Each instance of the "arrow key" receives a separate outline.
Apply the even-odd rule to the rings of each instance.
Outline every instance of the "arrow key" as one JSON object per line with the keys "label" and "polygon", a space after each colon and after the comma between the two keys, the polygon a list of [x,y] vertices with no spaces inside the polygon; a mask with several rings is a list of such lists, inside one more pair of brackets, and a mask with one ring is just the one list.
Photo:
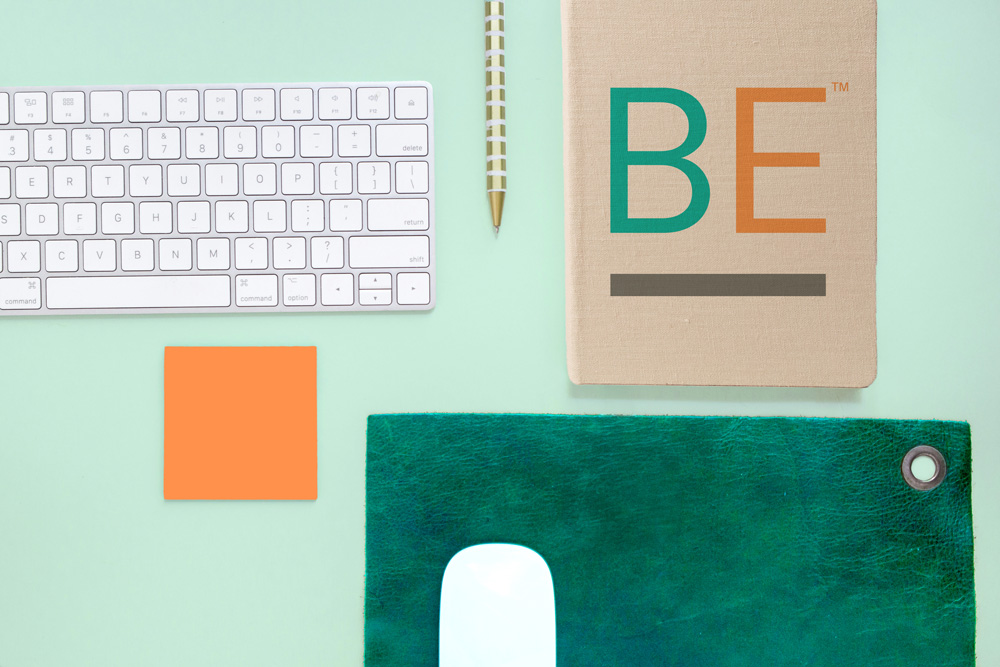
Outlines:
{"label": "arrow key", "polygon": [[427,273],[399,273],[397,276],[397,301],[399,305],[429,305],[430,301],[430,275]]}
{"label": "arrow key", "polygon": [[391,273],[363,273],[359,275],[359,289],[363,290],[374,289],[391,289]]}
{"label": "arrow key", "polygon": [[325,306],[349,306],[354,304],[354,278],[353,274],[325,274],[321,276],[321,303]]}
{"label": "arrow key", "polygon": [[391,289],[359,289],[359,301],[362,306],[387,306],[392,304],[392,293]]}

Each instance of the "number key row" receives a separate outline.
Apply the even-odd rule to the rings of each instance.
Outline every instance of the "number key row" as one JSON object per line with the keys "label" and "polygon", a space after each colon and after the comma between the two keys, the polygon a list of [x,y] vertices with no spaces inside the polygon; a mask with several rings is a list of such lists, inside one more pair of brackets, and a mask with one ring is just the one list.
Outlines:
{"label": "number key row", "polygon": [[[81,128],[70,130],[55,128],[34,129],[31,139],[33,150],[29,152],[29,130],[0,130],[0,162],[27,162],[33,154],[35,161],[64,161],[70,158],[77,161],[138,160],[143,158],[143,130],[139,128],[113,128],[108,133],[108,151],[105,150],[105,130],[100,128]],[[334,127],[329,125],[308,125],[299,127],[298,144],[293,126],[267,126],[260,128],[259,155],[266,158],[300,157],[307,158],[328,158],[334,156]],[[157,127],[147,129],[148,149],[146,157],[156,160],[180,159],[182,154],[189,159],[216,159],[220,157],[220,129],[213,126],[189,126],[184,129],[184,151],[181,129],[176,127]],[[378,126],[376,151],[379,156],[398,157],[426,155],[427,130],[425,125]],[[228,159],[250,159],[258,157],[258,130],[251,126],[227,126],[222,131],[221,155]],[[367,125],[342,125],[337,128],[337,154],[342,157],[368,157],[372,155],[371,127]]]}

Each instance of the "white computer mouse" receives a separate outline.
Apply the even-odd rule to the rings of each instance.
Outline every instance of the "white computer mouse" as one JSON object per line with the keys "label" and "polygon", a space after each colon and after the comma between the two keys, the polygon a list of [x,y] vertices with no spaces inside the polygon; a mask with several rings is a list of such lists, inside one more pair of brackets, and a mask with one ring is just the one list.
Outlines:
{"label": "white computer mouse", "polygon": [[510,544],[481,544],[464,549],[455,555],[446,566],[442,584],[439,643],[439,667],[554,667],[556,663],[555,605],[553,583],[548,566],[539,554],[526,547]]}

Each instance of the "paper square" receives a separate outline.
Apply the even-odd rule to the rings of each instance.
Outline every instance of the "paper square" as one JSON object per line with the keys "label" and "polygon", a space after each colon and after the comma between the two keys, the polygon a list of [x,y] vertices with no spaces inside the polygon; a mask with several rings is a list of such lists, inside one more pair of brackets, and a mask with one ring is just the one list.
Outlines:
{"label": "paper square", "polygon": [[317,498],[317,408],[315,347],[169,347],[165,349],[164,499],[275,499],[300,500]]}

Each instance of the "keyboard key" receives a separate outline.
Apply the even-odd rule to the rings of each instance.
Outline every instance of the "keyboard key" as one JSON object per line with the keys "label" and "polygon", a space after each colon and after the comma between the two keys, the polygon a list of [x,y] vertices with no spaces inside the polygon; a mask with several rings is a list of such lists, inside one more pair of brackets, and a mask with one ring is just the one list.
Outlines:
{"label": "keyboard key", "polygon": [[291,226],[293,232],[321,232],[325,230],[324,210],[325,208],[323,200],[294,200],[291,205]]}
{"label": "keyboard key", "polygon": [[239,169],[237,164],[212,164],[206,165],[205,172],[205,186],[206,194],[210,196],[234,196],[239,194],[239,186],[238,181]]}
{"label": "keyboard key", "polygon": [[86,172],[86,167],[81,165],[70,166],[62,165],[54,167],[53,172],[53,193],[56,198],[81,198],[85,197],[87,193]]}
{"label": "keyboard key", "polygon": [[323,157],[327,158],[333,156],[333,128],[329,125],[309,125],[300,127],[300,148],[299,152],[302,157]]}
{"label": "keyboard key", "polygon": [[50,273],[57,273],[74,272],[79,269],[78,242],[74,240],[51,240],[45,242],[45,270]]}
{"label": "keyboard key", "polygon": [[204,94],[205,106],[205,121],[235,121],[237,118],[237,90],[206,90]]}
{"label": "keyboard key", "polygon": [[187,127],[185,134],[186,155],[188,159],[215,159],[219,157],[219,132],[217,127]]}
{"label": "keyboard key", "polygon": [[348,88],[321,88],[318,92],[318,104],[319,110],[318,117],[322,120],[350,120],[352,116],[351,111],[351,90]]}
{"label": "keyboard key", "polygon": [[111,160],[137,160],[142,158],[142,131],[137,128],[116,128],[110,130],[110,147],[109,152]]}
{"label": "keyboard key", "polygon": [[179,128],[175,127],[162,127],[158,128],[149,128],[148,133],[148,153],[149,159],[155,160],[174,159],[179,159],[181,155],[181,133]]}
{"label": "keyboard key", "polygon": [[182,201],[177,204],[177,232],[183,234],[202,234],[211,232],[211,204],[206,201]]}
{"label": "keyboard key", "polygon": [[349,162],[325,162],[320,164],[319,175],[319,188],[321,194],[350,194],[353,192],[352,169],[352,164]]}
{"label": "keyboard key", "polygon": [[115,271],[117,267],[116,248],[115,241],[111,240],[85,240],[83,243],[83,264],[85,272],[110,272]]}
{"label": "keyboard key", "polygon": [[253,205],[253,223],[254,231],[259,233],[272,232],[285,232],[287,227],[286,222],[285,201],[264,201],[255,201]]}
{"label": "keyboard key", "polygon": [[157,123],[161,121],[161,96],[160,91],[152,90],[134,90],[128,92],[128,114],[129,122],[134,123]]}
{"label": "keyboard key", "polygon": [[48,169],[45,167],[31,167],[26,166],[15,168],[15,193],[18,198],[47,198],[49,193],[48,182]]}
{"label": "keyboard key", "polygon": [[16,124],[43,124],[47,122],[47,113],[46,94],[43,92],[19,92],[14,94],[14,120]]}
{"label": "keyboard key", "polygon": [[191,239],[163,238],[159,242],[160,269],[166,271],[190,271],[192,268],[192,244]]}
{"label": "keyboard key", "polygon": [[23,310],[40,309],[42,304],[41,281],[37,278],[0,278],[0,310]]}
{"label": "keyboard key", "polygon": [[119,165],[100,165],[92,167],[91,174],[91,185],[92,195],[97,198],[114,197],[123,197],[125,193],[125,174],[124,167]]}
{"label": "keyboard key", "polygon": [[40,242],[35,240],[23,241],[16,241],[12,240],[7,243],[8,262],[7,267],[7,271],[11,273],[36,273],[41,270],[40,255]]}
{"label": "keyboard key", "polygon": [[383,88],[357,88],[357,117],[364,120],[373,119],[389,119],[389,92],[388,88]]}
{"label": "keyboard key", "polygon": [[2,166],[0,169],[0,199],[8,199],[11,195],[11,174],[10,167]]}
{"label": "keyboard key", "polygon": [[68,203],[64,205],[63,214],[63,227],[65,235],[92,235],[97,233],[97,207],[95,203],[88,202]]}
{"label": "keyboard key", "polygon": [[129,192],[131,197],[162,197],[163,184],[162,167],[157,164],[145,164],[143,165],[130,165],[129,170]]}
{"label": "keyboard key", "polygon": [[91,93],[91,123],[121,123],[124,117],[123,96],[122,91],[114,90],[108,90],[104,91],[95,91]]}
{"label": "keyboard key", "polygon": [[300,237],[276,237],[273,242],[273,260],[274,268],[279,269],[304,269],[306,266],[306,243],[304,238]]}
{"label": "keyboard key", "polygon": [[230,278],[225,275],[202,275],[198,276],[112,276],[56,277],[46,280],[47,306],[52,309],[173,308],[221,307],[230,305]]}
{"label": "keyboard key", "polygon": [[273,121],[275,118],[275,93],[273,89],[245,89],[243,92],[243,120],[248,121]]}
{"label": "keyboard key", "polygon": [[382,157],[391,156],[423,156],[428,154],[428,127],[422,124],[408,125],[399,124],[397,125],[377,125],[376,130],[376,154]]}
{"label": "keyboard key", "polygon": [[62,161],[67,159],[67,134],[65,129],[37,129],[33,131],[35,161]]}
{"label": "keyboard key", "polygon": [[5,162],[19,162],[28,160],[28,130],[10,130],[8,131],[0,131],[0,159]]}
{"label": "keyboard key", "polygon": [[427,96],[427,89],[423,87],[397,87],[395,90],[395,117],[398,119],[423,119],[427,118],[428,101]]}
{"label": "keyboard key", "polygon": [[362,204],[361,200],[353,200],[331,200],[330,205],[330,231],[362,231]]}
{"label": "keyboard key", "polygon": [[314,193],[314,167],[312,163],[283,163],[281,167],[281,188],[282,194],[291,195],[305,195]]}
{"label": "keyboard key", "polygon": [[266,238],[252,238],[247,237],[236,239],[235,246],[236,254],[235,263],[237,270],[256,270],[268,268],[268,243]]}
{"label": "keyboard key", "polygon": [[291,120],[313,120],[313,93],[312,89],[306,88],[294,88],[292,89],[282,89],[280,94],[281,106],[281,119],[286,121]]}
{"label": "keyboard key", "polygon": [[427,273],[399,273],[397,276],[397,303],[400,305],[429,305],[430,301],[430,275]]}
{"label": "keyboard key", "polygon": [[186,164],[180,165],[172,164],[167,166],[167,192],[169,196],[196,196],[200,195],[200,168],[198,165]]}
{"label": "keyboard key", "polygon": [[332,268],[339,269],[344,267],[344,241],[342,237],[322,237],[316,236],[311,239],[311,256],[312,260],[311,264],[313,268]]}
{"label": "keyboard key", "polygon": [[370,199],[368,203],[368,231],[403,231],[412,230],[416,231],[429,229],[429,203],[427,199]]}
{"label": "keyboard key", "polygon": [[277,181],[276,166],[272,163],[245,163],[243,171],[244,193],[248,195],[275,195],[277,192],[276,179]]}
{"label": "keyboard key", "polygon": [[10,123],[9,98],[9,93],[0,93],[0,125],[4,125]]}
{"label": "keyboard key", "polygon": [[355,268],[429,267],[429,236],[354,236],[349,239],[349,266]]}
{"label": "keyboard key", "polygon": [[361,194],[388,194],[390,191],[390,164],[387,162],[359,162],[357,167],[358,171],[358,192]]}
{"label": "keyboard key", "polygon": [[104,133],[104,129],[73,129],[71,134],[72,146],[72,159],[78,161],[99,161],[104,160],[105,156]]}
{"label": "keyboard key", "polygon": [[261,131],[261,155],[266,158],[283,157],[294,157],[294,128],[287,126],[264,126]]}
{"label": "keyboard key", "polygon": [[371,154],[371,127],[367,125],[340,125],[338,129],[337,145],[339,157],[369,157]]}
{"label": "keyboard key", "polygon": [[225,127],[223,132],[224,156],[229,159],[242,158],[255,158],[257,154],[256,128],[247,126],[239,127]]}
{"label": "keyboard key", "polygon": [[428,162],[396,162],[396,192],[400,194],[426,194],[429,190],[429,185]]}
{"label": "keyboard key", "polygon": [[358,276],[358,284],[360,290],[375,289],[391,289],[392,281],[391,273],[363,273]]}
{"label": "keyboard key", "polygon": [[110,202],[101,204],[101,232],[106,235],[118,235],[131,234],[135,232],[134,206],[132,202]]}
{"label": "keyboard key", "polygon": [[151,271],[154,267],[154,241],[151,239],[128,239],[121,242],[121,263],[123,271]]}
{"label": "keyboard key", "polygon": [[166,117],[168,122],[194,122],[199,120],[199,94],[197,90],[170,90],[166,92]]}
{"label": "keyboard key", "polygon": [[359,303],[363,306],[384,306],[391,305],[392,301],[392,293],[391,289],[378,290],[372,289],[359,289]]}
{"label": "keyboard key", "polygon": [[283,278],[283,304],[287,306],[314,306],[316,303],[316,277],[312,274],[286,274]]}
{"label": "keyboard key", "polygon": [[18,236],[21,232],[21,209],[19,204],[0,204],[0,236]]}
{"label": "keyboard key", "polygon": [[83,92],[57,92],[52,94],[52,118],[54,123],[85,123],[85,96]]}
{"label": "keyboard key", "polygon": [[216,226],[215,231],[219,233],[244,233],[248,231],[249,227],[249,221],[248,206],[247,201],[216,201]]}
{"label": "keyboard key", "polygon": [[323,274],[321,277],[321,304],[329,306],[349,306],[354,304],[354,278],[353,274]]}
{"label": "keyboard key", "polygon": [[51,236],[59,233],[59,205],[54,203],[37,203],[25,205],[25,233],[31,236]]}
{"label": "keyboard key", "polygon": [[173,228],[172,213],[172,206],[170,202],[141,202],[139,206],[140,233],[145,234],[167,234],[171,233]]}
{"label": "keyboard key", "polygon": [[276,275],[238,275],[236,278],[237,282],[236,293],[236,305],[242,307],[269,307],[278,305],[278,280]]}
{"label": "keyboard key", "polygon": [[230,254],[229,239],[225,238],[203,238],[197,240],[197,246],[198,268],[201,270],[226,270],[230,268]]}

